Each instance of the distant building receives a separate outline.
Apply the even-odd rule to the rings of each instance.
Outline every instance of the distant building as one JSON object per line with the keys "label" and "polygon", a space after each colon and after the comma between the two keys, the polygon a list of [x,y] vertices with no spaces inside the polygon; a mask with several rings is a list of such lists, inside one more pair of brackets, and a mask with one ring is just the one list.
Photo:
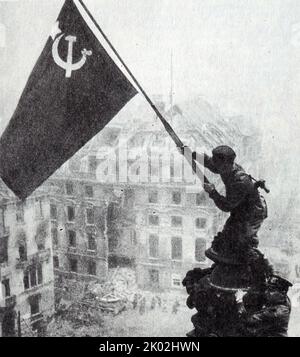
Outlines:
{"label": "distant building", "polygon": [[106,195],[100,185],[96,185],[94,181],[88,180],[80,180],[75,177],[55,175],[47,184],[51,184],[50,207],[51,235],[54,254],[53,255],[53,261],[55,276],[55,290],[57,299],[63,298],[71,299],[77,296],[83,292],[85,284],[92,281],[97,282],[105,281],[107,277],[108,265],[108,253],[106,231],[107,204],[105,199]]}
{"label": "distant building", "polygon": [[[108,204],[107,218],[108,248],[108,259],[112,266],[133,265],[136,269],[138,286],[147,289],[160,289],[181,288],[181,282],[188,269],[195,267],[208,267],[212,263],[205,257],[205,251],[209,246],[214,236],[223,225],[227,215],[219,211],[203,191],[199,182],[192,183],[179,176],[183,169],[183,158],[178,153],[172,141],[162,127],[158,120],[153,118],[139,119],[145,125],[135,130],[109,125],[101,134],[91,141],[88,148],[81,156],[86,158],[85,162],[94,162],[94,171],[108,160],[104,157],[97,157],[97,152],[103,145],[110,147],[116,158],[125,157],[126,161],[117,161],[115,166],[117,178],[107,171],[107,182],[97,184],[106,189],[106,200]],[[188,113],[183,109],[177,110],[173,120],[174,128],[182,140],[192,148],[199,146],[206,152],[210,152],[213,147],[224,144],[230,145],[236,149],[239,157],[239,162],[247,162],[248,155],[250,164],[257,151],[258,138],[244,135],[230,122],[226,122],[216,114],[212,120],[213,110],[204,104],[207,119],[202,121],[202,125],[197,127],[183,119],[182,115]],[[123,173],[126,166],[125,182],[118,181],[121,169]],[[187,107],[195,117],[198,108]],[[213,180],[222,192],[220,181],[214,177]],[[154,156],[156,161],[154,165],[152,160]],[[128,157],[123,154],[126,149]],[[118,190],[119,196],[115,195]]]}
{"label": "distant building", "polygon": [[45,320],[54,313],[54,280],[52,252],[50,233],[50,205],[48,196],[38,192],[26,200],[22,202],[3,192],[0,204],[0,280],[1,284],[0,295],[0,336],[12,336],[25,330],[32,329],[42,333]]}
{"label": "distant building", "polygon": [[189,193],[184,186],[156,186],[144,188],[136,188],[136,201],[135,206],[137,217],[137,229],[139,240],[139,253],[137,263],[137,275],[139,287],[149,289],[159,289],[182,288],[182,281],[187,271],[195,267],[208,267],[212,263],[205,257],[205,251],[209,246],[215,232],[215,210],[204,193]]}

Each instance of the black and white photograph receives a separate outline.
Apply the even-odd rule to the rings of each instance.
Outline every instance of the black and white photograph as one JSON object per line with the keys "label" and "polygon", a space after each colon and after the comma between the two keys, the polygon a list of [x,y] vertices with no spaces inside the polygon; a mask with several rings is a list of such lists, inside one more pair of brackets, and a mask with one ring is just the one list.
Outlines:
{"label": "black and white photograph", "polygon": [[212,337],[300,337],[300,0],[0,0],[0,338],[90,337],[103,339],[98,351],[132,353],[135,345],[110,344],[109,338],[174,338],[184,342],[180,351],[201,348],[201,339]]}

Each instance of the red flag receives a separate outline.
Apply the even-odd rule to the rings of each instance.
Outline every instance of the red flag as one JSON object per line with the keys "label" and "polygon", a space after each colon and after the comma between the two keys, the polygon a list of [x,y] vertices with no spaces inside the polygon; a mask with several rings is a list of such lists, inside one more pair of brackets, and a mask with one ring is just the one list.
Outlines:
{"label": "red flag", "polygon": [[25,199],[106,125],[137,92],[107,53],[87,24],[72,0],[67,0],[62,9],[52,33],[48,40],[44,49],[33,70],[13,116],[0,141],[0,176],[12,191],[21,199]]}

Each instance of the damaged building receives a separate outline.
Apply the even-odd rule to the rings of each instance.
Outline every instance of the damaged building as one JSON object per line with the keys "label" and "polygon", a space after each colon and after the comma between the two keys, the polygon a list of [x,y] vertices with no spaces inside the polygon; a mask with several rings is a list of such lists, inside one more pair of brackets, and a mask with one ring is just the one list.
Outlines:
{"label": "damaged building", "polygon": [[46,320],[54,314],[54,279],[52,253],[52,246],[50,234],[50,203],[48,195],[42,192],[37,192],[25,201],[20,201],[10,195],[6,190],[1,188],[0,215],[0,277],[1,281],[0,298],[0,335],[5,336],[21,335],[27,331],[36,331],[42,335]]}

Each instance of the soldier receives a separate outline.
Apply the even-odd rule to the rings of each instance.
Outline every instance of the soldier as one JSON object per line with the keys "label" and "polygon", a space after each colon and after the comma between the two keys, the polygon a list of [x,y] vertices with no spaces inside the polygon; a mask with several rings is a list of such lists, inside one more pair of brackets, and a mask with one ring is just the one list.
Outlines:
{"label": "soldier", "polygon": [[[230,216],[225,225],[222,232],[215,241],[212,248],[216,251],[220,250],[220,246],[222,239],[233,240],[232,245],[237,244],[240,251],[247,249],[247,247],[255,248],[258,246],[257,233],[263,222],[267,217],[267,208],[265,200],[258,191],[258,187],[263,187],[263,181],[254,182],[251,176],[246,173],[242,167],[235,163],[236,154],[233,149],[227,146],[219,146],[212,151],[212,158],[205,154],[192,153],[193,159],[201,163],[212,172],[220,175],[226,189],[226,197],[219,194],[213,184],[209,183],[204,184],[204,188],[219,209],[225,212],[230,212]],[[180,152],[184,154],[191,150],[186,147],[181,147]]]}
{"label": "soldier", "polygon": [[194,330],[190,331],[187,335],[187,337],[202,337],[211,336],[211,334],[214,334],[215,322],[215,310],[213,302],[215,293],[211,287],[209,283],[208,278],[214,267],[206,269],[196,268],[188,272],[182,283],[186,288],[187,292],[189,296],[187,300],[187,305],[190,309],[197,308],[197,313],[193,315],[191,320],[194,326]]}
{"label": "soldier", "polygon": [[291,309],[290,301],[287,295],[289,289],[292,285],[291,283],[279,274],[274,275],[268,279],[266,290],[264,292],[260,291],[249,291],[244,297],[244,301],[245,313],[241,316],[244,320],[245,332],[246,336],[253,337],[287,337],[288,327],[290,317]]}

